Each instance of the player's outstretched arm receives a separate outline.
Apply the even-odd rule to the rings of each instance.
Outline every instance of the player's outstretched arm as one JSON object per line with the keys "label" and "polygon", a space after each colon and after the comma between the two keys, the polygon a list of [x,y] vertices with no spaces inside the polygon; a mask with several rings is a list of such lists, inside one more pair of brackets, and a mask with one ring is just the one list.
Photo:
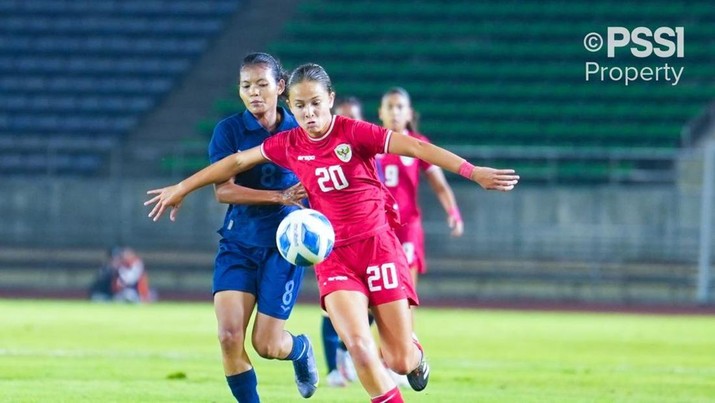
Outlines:
{"label": "player's outstretched arm", "polygon": [[417,158],[438,166],[453,173],[457,173],[477,183],[485,189],[490,190],[511,191],[518,182],[519,178],[513,169],[496,169],[488,167],[473,166],[464,159],[453,153],[436,145],[430,144],[408,136],[391,135],[387,152],[395,154]]}
{"label": "player's outstretched arm", "polygon": [[230,178],[249,169],[257,164],[267,161],[260,151],[260,146],[230,155],[208,166],[177,184],[162,188],[149,190],[147,194],[156,196],[146,201],[144,205],[155,204],[148,216],[156,222],[167,208],[171,208],[170,219],[174,221],[183,200],[188,194],[206,185],[225,182]]}

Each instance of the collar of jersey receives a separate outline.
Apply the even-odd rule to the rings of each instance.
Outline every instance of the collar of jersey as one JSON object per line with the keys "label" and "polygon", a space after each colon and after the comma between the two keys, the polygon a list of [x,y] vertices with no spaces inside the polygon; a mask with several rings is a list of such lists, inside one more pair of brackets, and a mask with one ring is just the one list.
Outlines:
{"label": "collar of jersey", "polygon": [[[291,129],[297,126],[295,119],[284,107],[278,106],[277,108],[279,113],[281,114],[283,118],[281,122],[275,133]],[[253,114],[246,110],[243,115],[243,119],[246,129],[250,131],[266,131],[266,129],[262,127]]]}
{"label": "collar of jersey", "polygon": [[329,129],[324,135],[318,138],[314,138],[309,135],[304,129],[303,131],[306,136],[310,141],[317,142],[321,141],[327,138],[331,133],[335,124],[336,119],[337,115],[333,115]]}

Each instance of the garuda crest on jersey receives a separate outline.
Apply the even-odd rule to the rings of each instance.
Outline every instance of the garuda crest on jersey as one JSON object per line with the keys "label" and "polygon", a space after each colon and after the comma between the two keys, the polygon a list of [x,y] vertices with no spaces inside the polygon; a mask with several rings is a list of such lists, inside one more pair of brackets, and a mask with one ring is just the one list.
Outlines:
{"label": "garuda crest on jersey", "polygon": [[349,162],[352,156],[352,150],[350,145],[345,143],[338,145],[334,150],[334,151],[336,155],[341,161],[345,162]]}

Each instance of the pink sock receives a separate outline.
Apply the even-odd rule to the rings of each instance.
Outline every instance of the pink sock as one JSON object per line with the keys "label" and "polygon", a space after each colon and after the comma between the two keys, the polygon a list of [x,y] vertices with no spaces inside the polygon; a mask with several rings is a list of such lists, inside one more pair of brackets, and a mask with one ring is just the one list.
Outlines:
{"label": "pink sock", "polygon": [[371,399],[371,403],[404,403],[404,401],[398,388],[399,387],[395,387],[382,395],[372,398]]}

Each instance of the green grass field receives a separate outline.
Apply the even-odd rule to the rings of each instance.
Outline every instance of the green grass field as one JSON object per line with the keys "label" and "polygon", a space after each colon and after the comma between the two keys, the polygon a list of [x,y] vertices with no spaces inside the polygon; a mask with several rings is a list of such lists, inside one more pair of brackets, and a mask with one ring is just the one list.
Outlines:
{"label": "green grass field", "polygon": [[[418,313],[417,331],[433,365],[430,385],[424,392],[402,391],[408,402],[715,402],[715,317],[465,310],[421,308]],[[92,304],[85,302],[0,300],[0,402],[232,402],[223,378],[212,307],[207,303],[164,303],[142,306]],[[288,362],[262,360],[251,354],[259,376],[259,391],[264,402],[301,402],[292,380],[292,367]],[[320,312],[316,306],[299,306],[288,324],[292,331],[309,333],[320,354],[319,330]],[[322,386],[310,402],[368,402],[367,396],[357,383],[339,390]],[[320,368],[324,368],[322,354],[318,356]]]}

